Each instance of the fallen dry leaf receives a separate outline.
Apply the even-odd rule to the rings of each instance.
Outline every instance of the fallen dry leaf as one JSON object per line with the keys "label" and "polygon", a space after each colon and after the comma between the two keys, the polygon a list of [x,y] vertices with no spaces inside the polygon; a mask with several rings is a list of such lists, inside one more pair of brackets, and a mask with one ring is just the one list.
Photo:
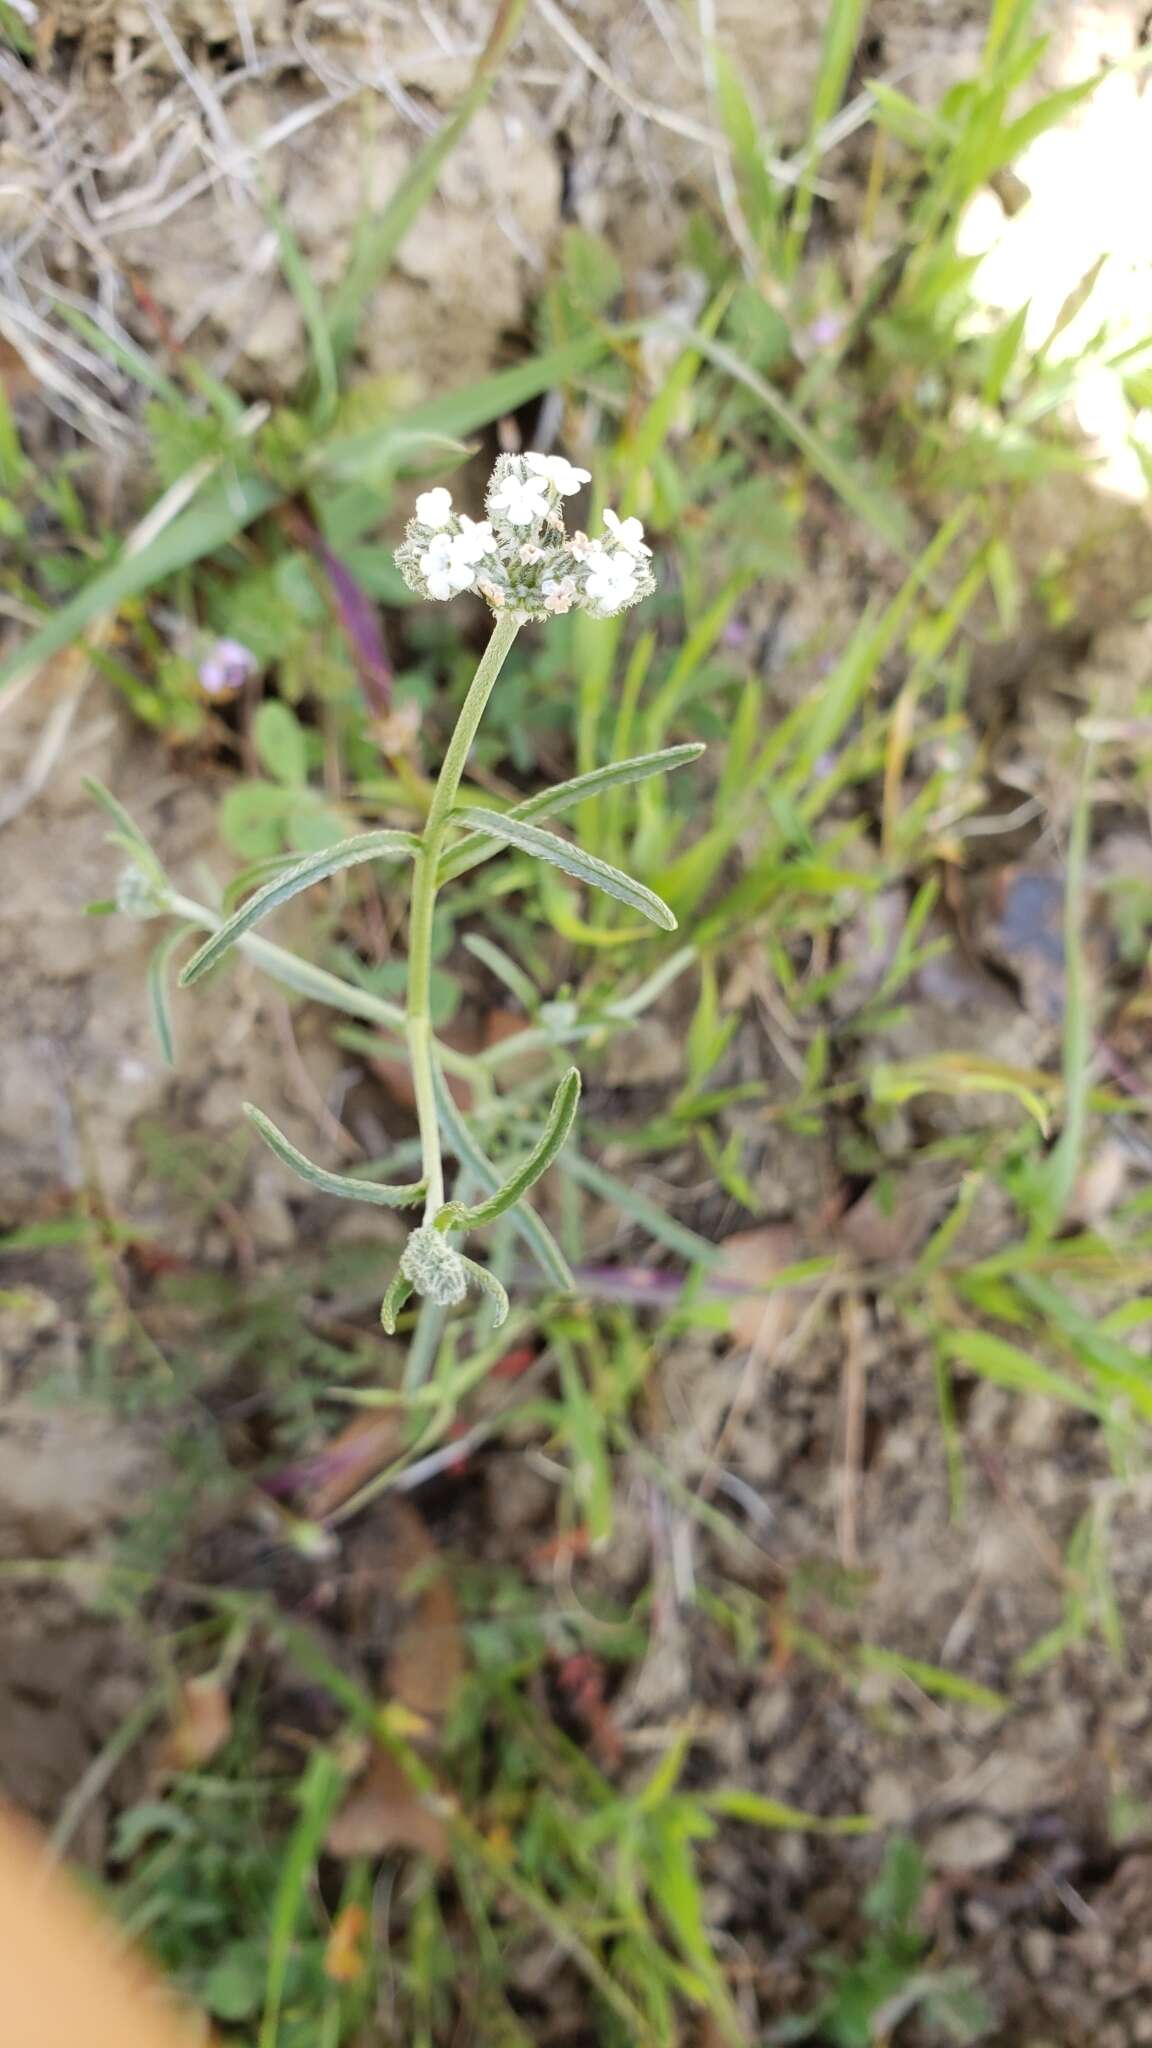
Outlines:
{"label": "fallen dry leaf", "polygon": [[937,1171],[928,1173],[907,1170],[893,1187],[870,1187],[848,1208],[835,1226],[835,1238],[856,1258],[866,1262],[892,1263],[913,1257],[928,1238],[948,1197],[947,1179]]}
{"label": "fallen dry leaf", "polygon": [[362,1412],[324,1446],[309,1465],[311,1477],[300,1502],[301,1513],[309,1520],[322,1521],[397,1457],[403,1443],[403,1418],[398,1408]]}
{"label": "fallen dry leaf", "polygon": [[397,1578],[397,1592],[412,1601],[396,1630],[384,1675],[389,1696],[424,1718],[439,1719],[449,1709],[466,1667],[458,1604],[444,1562],[420,1515],[410,1503],[397,1500],[393,1505],[391,1562]]}
{"label": "fallen dry leaf", "polygon": [[351,1788],[329,1828],[326,1847],[333,1856],[344,1859],[380,1855],[394,1849],[405,1848],[427,1855],[439,1864],[447,1861],[449,1844],[446,1824],[411,1784],[393,1755],[382,1748],[375,1748],[361,1777]]}
{"label": "fallen dry leaf", "polygon": [[0,388],[10,402],[39,390],[39,379],[19,351],[5,337],[0,337]]}
{"label": "fallen dry leaf", "polygon": [[176,1772],[198,1768],[211,1760],[228,1741],[231,1731],[231,1710],[227,1690],[215,1675],[210,1674],[186,1680],[180,1690],[178,1711],[157,1755],[157,1768],[163,1772]]}
{"label": "fallen dry leaf", "polygon": [[729,1305],[729,1328],[736,1345],[753,1347],[769,1357],[795,1324],[804,1299],[799,1290],[788,1288],[772,1293],[757,1292],[769,1286],[782,1271],[805,1256],[798,1230],[791,1224],[778,1224],[736,1233],[720,1243],[720,1258],[711,1278],[718,1291],[732,1295]]}
{"label": "fallen dry leaf", "polygon": [[355,1983],[362,1977],[365,1967],[364,1942],[370,1923],[366,1909],[358,1903],[349,1903],[337,1916],[325,1947],[324,1970],[329,1980],[338,1983]]}

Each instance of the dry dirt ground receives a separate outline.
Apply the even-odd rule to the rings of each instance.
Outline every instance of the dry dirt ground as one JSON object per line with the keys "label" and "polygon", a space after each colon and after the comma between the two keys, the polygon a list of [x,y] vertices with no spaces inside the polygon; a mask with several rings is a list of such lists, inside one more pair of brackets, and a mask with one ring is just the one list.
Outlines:
{"label": "dry dirt ground", "polygon": [[[971,1480],[965,1519],[952,1517],[931,1372],[891,1325],[881,1280],[812,1326],[800,1310],[742,1344],[681,1345],[660,1361],[647,1419],[649,1441],[675,1474],[698,1484],[723,1429],[726,1465],[765,1506],[737,1554],[697,1556],[847,1655],[864,1643],[963,1668],[1016,1702],[1009,1717],[936,1699],[878,1667],[853,1684],[781,1639],[775,1661],[751,1670],[705,1617],[669,1612],[616,1708],[640,1758],[690,1708],[701,1716],[701,1768],[822,1813],[862,1811],[918,1835],[933,1873],[928,1909],[938,1958],[974,1965],[1000,2018],[988,2038],[1006,2048],[1120,2048],[1152,2037],[1152,1731],[1149,1501],[1128,1495],[1113,1532],[1125,1660],[1088,1646],[1019,1683],[1013,1662],[1062,1617],[1067,1539],[1108,1473],[1087,1423],[984,1387],[963,1417]],[[49,286],[113,311],[146,341],[160,323],[253,396],[287,390],[301,367],[303,339],[251,170],[258,161],[323,283],[337,274],[360,191],[386,192],[435,113],[459,93],[481,44],[488,7],[276,0],[62,0],[41,10],[41,66],[29,92],[10,90],[0,180],[6,275],[0,329],[34,369],[42,402],[106,446],[108,499],[128,489],[138,444],[118,377],[47,321]],[[143,991],[148,931],[81,912],[110,883],[103,828],[80,786],[93,773],[115,788],[182,879],[220,858],[211,820],[219,785],[191,778],[93,682],[46,788],[4,826],[0,961],[0,1226],[49,1224],[76,1204],[160,1243],[174,1261],[280,1274],[321,1212],[294,1199],[280,1171],[250,1158],[234,1189],[194,1202],[155,1172],[139,1134],[158,1122],[182,1142],[225,1141],[248,1094],[303,1133],[347,1057],[244,972],[182,1009],[180,1074],[173,1079],[154,1050]],[[699,42],[671,6],[539,4],[499,91],[452,163],[425,225],[407,241],[368,325],[361,372],[458,382],[507,358],[565,221],[607,231],[642,303],[667,297],[685,207],[712,173]],[[7,1262],[0,1316],[0,1559],[74,1560],[105,1555],[169,1479],[166,1426],[117,1417],[92,1396],[101,1328],[147,1311],[147,1278],[114,1248],[97,1259],[66,1248]],[[0,1581],[0,1784],[51,1824],[144,1693],[149,1659],[134,1622],[55,1578],[28,1590]],[[709,1902],[720,1941],[778,2014],[810,1998],[812,1951],[853,1939],[872,1846],[739,1832],[708,1852]],[[1148,672],[1147,628],[1108,633],[1111,592],[1087,575],[1075,631],[1053,647],[1023,641],[990,684],[1030,682],[1014,732],[1020,761],[1053,759],[1068,728],[1062,699],[1079,663],[1115,676],[1119,698]],[[783,142],[801,131],[824,9],[816,0],[729,0],[717,21]],[[547,1487],[507,1448],[479,1458],[457,1496],[438,1494],[439,1536],[515,1566],[548,1526]],[[938,1043],[940,1018],[1023,1065],[1051,1049],[1045,1007],[943,961],[917,990],[919,1042]],[[867,56],[930,97],[972,63],[984,10],[923,0],[877,0]],[[830,1147],[814,1139],[760,1165],[765,1217],[803,1232],[839,1181]],[[812,540],[812,578],[794,590],[788,629],[799,642],[812,609],[854,620],[862,565],[844,564],[835,531]],[[1085,67],[1136,37],[1138,7],[1053,7],[1054,66],[1074,41]],[[74,669],[63,663],[0,722],[0,781],[17,784]],[[650,1567],[650,1515],[638,1476],[610,1559],[590,1567],[586,1590],[629,1591]],[[85,1796],[70,1846],[98,1864],[112,1815],[140,1789],[132,1756]],[[1122,512],[1108,562],[1129,596],[1152,585],[1147,526]],[[746,1071],[772,1071],[771,1036],[750,1023],[736,1047]],[[845,1498],[844,1432],[863,1426],[859,1478]],[[1136,1816],[1127,1848],[1112,1847],[1119,1803]],[[889,1257],[875,1218],[867,1255]],[[1067,495],[1042,516],[1075,518]]]}

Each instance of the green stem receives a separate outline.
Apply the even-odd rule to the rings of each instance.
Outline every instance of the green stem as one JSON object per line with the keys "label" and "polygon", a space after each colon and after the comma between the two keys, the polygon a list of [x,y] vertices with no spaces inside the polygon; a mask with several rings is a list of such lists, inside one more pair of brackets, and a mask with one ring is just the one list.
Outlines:
{"label": "green stem", "polygon": [[407,1039],[422,1151],[422,1174],[427,1186],[425,1222],[430,1223],[444,1202],[444,1178],[433,1065],[430,997],[433,917],[436,899],[438,863],[467,759],[489,697],[522,622],[515,614],[499,618],[470,686],[440,772],[413,869],[410,913],[407,1006]]}

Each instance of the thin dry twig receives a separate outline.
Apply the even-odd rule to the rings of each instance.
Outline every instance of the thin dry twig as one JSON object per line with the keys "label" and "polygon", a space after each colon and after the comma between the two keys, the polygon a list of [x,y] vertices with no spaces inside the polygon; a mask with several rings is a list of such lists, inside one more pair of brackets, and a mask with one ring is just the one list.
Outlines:
{"label": "thin dry twig", "polygon": [[859,1489],[863,1460],[867,1402],[865,1352],[867,1321],[863,1299],[858,1293],[845,1294],[840,1305],[840,1319],[844,1342],[844,1360],[842,1380],[839,1479],[836,1517],[839,1558],[846,1569],[853,1569],[859,1564]]}

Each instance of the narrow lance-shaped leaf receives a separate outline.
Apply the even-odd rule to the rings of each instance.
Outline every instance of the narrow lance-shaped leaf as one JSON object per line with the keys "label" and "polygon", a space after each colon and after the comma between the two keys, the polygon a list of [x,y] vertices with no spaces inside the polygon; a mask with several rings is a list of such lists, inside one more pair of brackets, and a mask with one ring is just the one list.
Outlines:
{"label": "narrow lance-shaped leaf", "polygon": [[126,809],[105,785],[94,778],[85,778],[83,785],[86,791],[108,814],[116,826],[115,841],[157,883],[166,884],[167,880],[162,864],[145,836]]}
{"label": "narrow lance-shaped leaf", "polygon": [[148,988],[155,1032],[162,1057],[166,1065],[175,1066],[175,1053],[168,974],[173,954],[188,935],[190,927],[182,925],[162,938],[152,952],[147,969]]}
{"label": "narrow lance-shaped leaf", "polygon": [[678,927],[674,914],[658,895],[618,869],[553,834],[521,820],[471,807],[455,815],[467,826],[561,869],[574,879],[609,894],[665,930],[672,931]]}
{"label": "narrow lance-shaped leaf", "polygon": [[564,1075],[557,1087],[546,1123],[539,1139],[528,1156],[497,1190],[481,1203],[471,1207],[454,1202],[441,1209],[435,1220],[438,1228],[449,1230],[476,1228],[493,1221],[516,1204],[548,1168],[567,1139],[577,1111],[581,1089],[580,1073],[572,1067]]}
{"label": "narrow lance-shaped leaf", "polygon": [[387,1207],[412,1206],[424,1198],[427,1184],[423,1181],[400,1186],[391,1186],[356,1177],[338,1174],[318,1166],[298,1150],[269,1118],[253,1104],[245,1103],[243,1109],[245,1115],[273,1152],[304,1181],[323,1192],[337,1197],[355,1199]]}
{"label": "narrow lance-shaped leaf", "polygon": [[[704,743],[693,741],[597,768],[563,782],[522,801],[504,815],[513,820],[522,820],[559,813],[608,791],[630,785],[673,770],[698,758],[706,750]],[[451,849],[442,862],[440,880],[452,879],[488,857],[493,850],[480,843],[478,837],[469,836]]]}
{"label": "narrow lance-shaped leaf", "polygon": [[181,986],[188,986],[200,978],[251,927],[306,888],[349,867],[372,859],[410,857],[417,851],[419,843],[411,833],[383,830],[359,835],[304,858],[259,890],[211,936],[186,966],[181,975]]}

